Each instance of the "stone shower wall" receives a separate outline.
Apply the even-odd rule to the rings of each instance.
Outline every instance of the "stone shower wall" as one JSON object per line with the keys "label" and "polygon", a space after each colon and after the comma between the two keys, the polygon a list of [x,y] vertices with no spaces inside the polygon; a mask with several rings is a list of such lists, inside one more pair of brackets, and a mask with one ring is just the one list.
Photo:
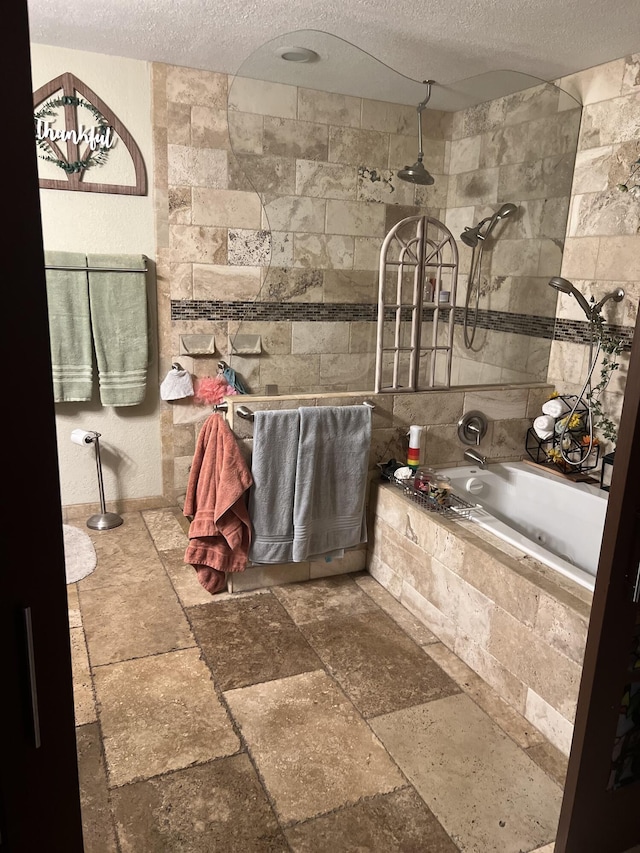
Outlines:
{"label": "stone shower wall", "polygon": [[[255,393],[306,389],[334,393],[373,387],[376,273],[381,236],[399,219],[424,210],[444,220],[455,235],[508,200],[519,205],[519,214],[497,225],[493,251],[487,245],[480,328],[472,355],[461,347],[461,329],[457,326],[453,382],[460,384],[521,382],[541,378],[539,371],[551,349],[550,381],[571,393],[583,374],[586,326],[568,299],[559,299],[559,319],[555,318],[556,295],[547,285],[548,277],[559,272],[575,280],[591,274],[595,295],[623,281],[629,297],[619,306],[608,305],[606,314],[630,337],[637,307],[638,276],[634,210],[630,200],[602,187],[602,170],[610,162],[609,184],[631,163],[638,106],[636,55],[558,82],[570,90],[581,81],[586,103],[565,263],[559,270],[566,204],[550,182],[552,174],[566,192],[574,175],[568,144],[578,114],[573,100],[546,86],[457,113],[425,112],[425,161],[437,179],[433,187],[413,187],[396,180],[395,169],[416,158],[415,109],[164,65],[153,65],[153,110],[155,134],[155,188],[158,253],[161,377],[177,356],[194,375],[214,375],[218,358],[230,359]],[[166,495],[179,495],[199,424],[210,411],[187,403],[162,405],[163,474]],[[210,358],[189,359],[178,354],[179,333],[204,332],[215,335],[216,351]],[[231,355],[229,343],[237,331],[262,337],[262,355]],[[609,409],[619,410],[625,380],[622,370],[611,385]],[[471,251],[459,243],[463,273]],[[458,305],[464,302],[465,275],[460,277]],[[523,275],[508,275],[516,261]],[[625,216],[610,215],[623,204]]]}
{"label": "stone shower wall", "polygon": [[[579,104],[552,85],[545,84],[455,113],[446,162],[449,179],[445,223],[458,239],[465,226],[472,226],[495,211],[501,203],[512,202],[519,210],[498,223],[484,246],[480,292],[479,321],[472,349],[465,349],[461,324],[455,327],[453,384],[519,382],[536,381],[547,367],[556,303],[555,293],[546,285],[550,277],[560,273],[580,114]],[[472,250],[459,241],[461,271],[468,274]],[[464,305],[468,276],[463,274],[457,304]]]}
{"label": "stone shower wall", "polygon": [[[378,257],[383,235],[399,220],[416,212],[442,216],[448,182],[444,173],[445,144],[452,116],[432,110],[424,115],[425,165],[437,177],[433,187],[417,187],[397,179],[396,170],[417,159],[417,118],[415,108],[155,63],[152,73],[160,343],[162,377],[176,359],[196,376],[214,376],[219,358],[231,362],[252,393],[300,391],[340,392],[373,387]],[[184,462],[193,453],[194,431],[211,410],[189,402],[161,405],[165,493],[175,494],[184,480]],[[187,358],[179,354],[179,334],[205,333],[215,336],[215,350],[210,357]],[[234,355],[230,345],[239,329],[242,335],[261,336],[262,354]]]}
{"label": "stone shower wall", "polygon": [[[640,191],[622,193],[616,185],[627,182],[632,164],[640,157],[640,52],[557,81],[562,88],[580,98],[584,103],[562,272],[589,299],[592,294],[597,301],[606,293],[621,286],[627,294],[621,303],[608,302],[603,313],[605,320],[620,327],[618,331],[630,340],[636,320],[640,298]],[[580,341],[556,339],[552,342],[548,378],[561,393],[578,393],[585,379],[588,361],[588,346]],[[622,355],[620,369],[614,373],[608,389],[602,396],[603,407],[610,417],[618,422],[622,407],[628,362],[628,351]],[[557,303],[558,320],[567,324],[577,321],[586,330],[584,316],[573,299],[560,294]],[[598,365],[594,374],[594,382],[600,381]]]}

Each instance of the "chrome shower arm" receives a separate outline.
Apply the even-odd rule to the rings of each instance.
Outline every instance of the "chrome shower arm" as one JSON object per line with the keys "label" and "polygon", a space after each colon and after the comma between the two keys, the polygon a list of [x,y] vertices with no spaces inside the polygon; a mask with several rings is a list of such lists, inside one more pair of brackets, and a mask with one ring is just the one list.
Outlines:
{"label": "chrome shower arm", "polygon": [[427,86],[427,92],[424,99],[418,104],[417,109],[418,113],[421,113],[425,108],[430,99],[431,95],[431,86],[435,81],[431,80],[427,80],[422,82]]}
{"label": "chrome shower arm", "polygon": [[430,99],[431,95],[431,86],[434,81],[428,80],[423,82],[427,85],[427,92],[424,99],[417,105],[418,123],[418,161],[422,162],[424,154],[423,147],[422,113],[426,108],[426,106]]}
{"label": "chrome shower arm", "polygon": [[593,313],[599,313],[604,305],[608,300],[612,299],[617,302],[621,301],[625,295],[625,291],[621,288],[617,288],[617,289],[603,296],[601,300],[593,307]]}

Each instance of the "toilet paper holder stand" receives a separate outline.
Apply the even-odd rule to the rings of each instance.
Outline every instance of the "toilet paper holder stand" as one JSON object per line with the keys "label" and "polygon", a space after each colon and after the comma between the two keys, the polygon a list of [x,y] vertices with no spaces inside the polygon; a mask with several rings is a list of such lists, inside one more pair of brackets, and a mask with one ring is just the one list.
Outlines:
{"label": "toilet paper holder stand", "polygon": [[99,530],[105,530],[112,529],[124,523],[122,517],[115,513],[106,510],[102,469],[99,439],[101,434],[91,430],[85,441],[94,444],[100,503],[100,513],[94,514],[87,520],[86,524],[90,529]]}

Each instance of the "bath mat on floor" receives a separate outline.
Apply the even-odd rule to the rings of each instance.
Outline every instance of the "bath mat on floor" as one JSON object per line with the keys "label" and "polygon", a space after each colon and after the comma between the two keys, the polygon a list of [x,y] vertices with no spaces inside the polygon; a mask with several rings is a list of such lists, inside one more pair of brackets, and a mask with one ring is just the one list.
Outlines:
{"label": "bath mat on floor", "polygon": [[97,558],[93,544],[88,534],[77,528],[65,524],[63,526],[66,580],[67,584],[75,583],[93,572],[96,568]]}

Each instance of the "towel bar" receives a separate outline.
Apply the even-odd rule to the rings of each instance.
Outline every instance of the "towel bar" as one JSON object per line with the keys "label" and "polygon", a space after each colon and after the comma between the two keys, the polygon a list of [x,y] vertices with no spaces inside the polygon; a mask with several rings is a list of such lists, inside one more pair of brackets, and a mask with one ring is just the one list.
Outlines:
{"label": "towel bar", "polygon": [[142,255],[144,262],[144,268],[133,268],[117,267],[113,268],[101,267],[77,266],[57,265],[45,265],[45,270],[72,271],[95,272],[139,273],[148,271],[148,267],[147,263],[149,259],[146,255]]}
{"label": "towel bar", "polygon": [[[241,418],[247,420],[254,420],[254,412],[242,405],[235,409],[235,413]],[[223,403],[213,405],[213,412],[216,413],[221,412],[226,413],[228,410],[228,402],[221,402]],[[364,400],[362,404],[363,405],[369,408],[373,411],[375,408],[375,404],[368,400]]]}

